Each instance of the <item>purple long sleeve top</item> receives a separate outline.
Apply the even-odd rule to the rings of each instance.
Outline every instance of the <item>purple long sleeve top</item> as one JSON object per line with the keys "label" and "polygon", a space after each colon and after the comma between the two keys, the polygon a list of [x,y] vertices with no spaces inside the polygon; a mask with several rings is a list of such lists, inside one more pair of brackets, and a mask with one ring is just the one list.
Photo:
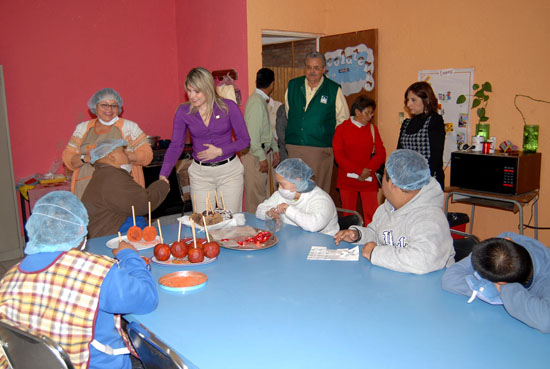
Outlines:
{"label": "purple long sleeve top", "polygon": [[[241,112],[236,104],[232,100],[223,99],[229,110],[227,114],[215,104],[213,110],[208,128],[204,123],[198,111],[193,114],[187,114],[190,110],[190,104],[182,104],[178,109],[175,115],[173,125],[173,131],[171,143],[165,155],[160,175],[168,177],[172,169],[176,163],[184,148],[186,134],[188,129],[192,138],[193,150],[193,157],[197,160],[197,153],[207,149],[203,144],[211,144],[222,149],[223,155],[206,162],[217,162],[229,158],[239,151],[248,147],[250,143],[250,139],[246,125]],[[234,132],[236,140],[234,142],[232,132]]]}

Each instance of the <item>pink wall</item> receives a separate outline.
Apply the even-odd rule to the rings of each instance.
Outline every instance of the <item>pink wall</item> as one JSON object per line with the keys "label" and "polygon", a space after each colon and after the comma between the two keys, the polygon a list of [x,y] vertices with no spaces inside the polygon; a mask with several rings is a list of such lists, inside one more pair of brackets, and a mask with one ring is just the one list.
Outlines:
{"label": "pink wall", "polygon": [[184,83],[187,73],[194,67],[201,66],[209,70],[234,69],[238,72],[237,86],[241,91],[244,104],[248,97],[248,67],[246,9],[246,0],[212,0],[208,1],[188,2],[176,1],[176,22],[178,49],[178,69],[180,77],[180,97],[186,97]]}
{"label": "pink wall", "polygon": [[0,1],[0,62],[4,67],[8,113],[15,177],[23,177],[35,173],[48,171],[54,159],[59,158],[77,123],[89,119],[86,102],[95,91],[104,87],[113,87],[119,91],[125,102],[123,116],[137,122],[147,134],[168,137],[171,133],[172,117],[179,101],[175,0],[124,0],[116,1],[98,0],[91,2],[62,0],[50,1]]}

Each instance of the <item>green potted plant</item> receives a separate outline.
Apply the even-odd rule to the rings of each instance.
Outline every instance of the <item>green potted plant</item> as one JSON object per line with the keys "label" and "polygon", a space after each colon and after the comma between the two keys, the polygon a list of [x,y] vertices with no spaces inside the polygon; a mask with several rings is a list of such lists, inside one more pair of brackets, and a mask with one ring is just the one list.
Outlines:
{"label": "green potted plant", "polygon": [[[490,127],[488,123],[485,123],[490,119],[486,114],[486,110],[488,102],[490,96],[489,93],[492,93],[492,86],[490,82],[486,82],[481,85],[475,83],[472,87],[474,94],[469,96],[474,96],[471,109],[477,108],[476,112],[479,119],[478,123],[476,125],[476,135],[484,136],[486,140],[490,138]],[[466,95],[460,95],[457,99],[456,103],[459,104],[466,102]]]}

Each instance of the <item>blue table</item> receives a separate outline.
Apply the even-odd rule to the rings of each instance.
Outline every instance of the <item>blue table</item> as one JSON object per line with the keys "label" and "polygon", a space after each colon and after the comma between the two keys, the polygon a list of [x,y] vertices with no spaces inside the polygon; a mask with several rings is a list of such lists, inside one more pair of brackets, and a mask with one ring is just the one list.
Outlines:
{"label": "blue table", "polygon": [[[278,234],[279,243],[272,248],[258,251],[241,251],[222,249],[219,259],[208,265],[192,267],[174,267],[153,265],[152,272],[155,278],[177,270],[197,270],[207,274],[210,280],[203,289],[187,295],[182,295],[159,290],[160,302],[157,310],[147,315],[129,315],[127,319],[139,321],[179,353],[201,369],[346,368],[548,368],[550,364],[550,336],[540,333],[509,316],[501,306],[492,306],[477,300],[467,305],[467,297],[455,295],[442,290],[440,286],[442,271],[420,276],[395,272],[373,266],[362,256],[358,262],[340,261],[306,261],[311,245],[335,247],[332,237],[304,231],[286,224]],[[111,236],[88,241],[90,251],[103,254],[111,254],[105,243]],[[166,242],[177,238],[177,225],[162,227]],[[247,224],[262,229],[264,223],[247,214]],[[141,251],[141,255],[152,256],[152,249]],[[191,234],[190,228],[183,227],[185,237]],[[353,246],[345,243],[338,247]]]}

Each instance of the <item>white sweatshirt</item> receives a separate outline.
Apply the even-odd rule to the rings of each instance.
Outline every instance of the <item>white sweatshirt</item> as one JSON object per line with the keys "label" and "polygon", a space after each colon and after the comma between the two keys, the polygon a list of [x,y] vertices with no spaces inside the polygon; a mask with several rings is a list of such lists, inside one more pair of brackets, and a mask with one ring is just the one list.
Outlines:
{"label": "white sweatshirt", "polygon": [[288,200],[282,197],[277,190],[272,196],[260,204],[257,208],[256,217],[260,219],[265,219],[265,213],[280,204],[285,203],[289,205],[285,213],[280,215],[280,219],[285,223],[298,226],[307,231],[324,233],[330,235],[335,235],[339,230],[338,220],[336,208],[332,199],[327,193],[317,186],[312,191],[305,193],[301,193],[299,200]]}
{"label": "white sweatshirt", "polygon": [[432,177],[429,183],[407,203],[396,211],[388,200],[377,208],[372,221],[367,228],[355,226],[349,228],[360,230],[361,236],[357,242],[363,244],[374,241],[377,245],[372,252],[371,259],[372,264],[396,271],[420,274],[427,273],[447,267],[454,263],[454,257],[455,253],[447,219],[442,209],[444,195],[439,183]]}

